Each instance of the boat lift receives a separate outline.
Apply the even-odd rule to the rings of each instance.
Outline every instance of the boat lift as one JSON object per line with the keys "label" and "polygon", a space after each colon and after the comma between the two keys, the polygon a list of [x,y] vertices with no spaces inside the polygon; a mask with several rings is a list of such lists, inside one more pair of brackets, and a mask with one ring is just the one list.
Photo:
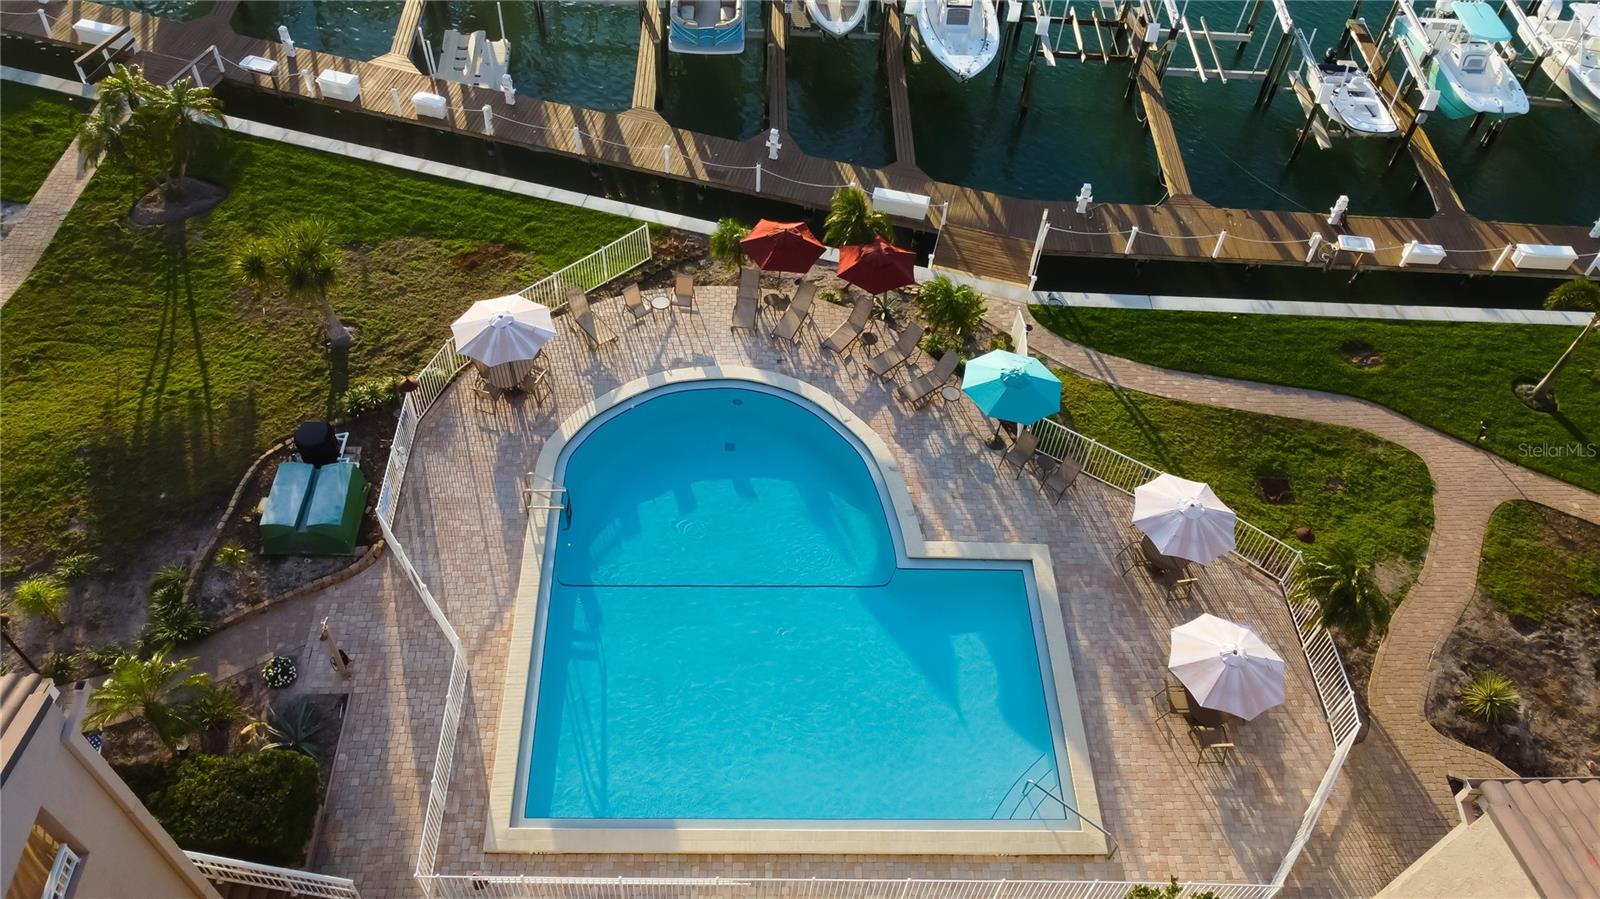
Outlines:
{"label": "boat lift", "polygon": [[[1528,92],[1534,76],[1551,58],[1558,67],[1565,67],[1573,56],[1571,50],[1557,47],[1549,35],[1534,22],[1522,8],[1521,3],[1515,1],[1504,4],[1514,22],[1513,31],[1527,47],[1531,57],[1524,57],[1519,53],[1505,57],[1509,65],[1524,61],[1528,66],[1522,77],[1521,83],[1531,105],[1554,107],[1577,106],[1577,102],[1571,98],[1563,99],[1552,95],[1559,87],[1555,79],[1546,72],[1548,82],[1543,94],[1537,97]],[[1538,0],[1534,5],[1535,10],[1543,6],[1543,0]]]}
{"label": "boat lift", "polygon": [[[1423,25],[1413,6],[1413,0],[1395,0],[1385,21],[1378,43],[1379,54],[1389,58],[1384,48],[1387,42],[1390,52],[1397,53],[1406,69],[1398,85],[1393,103],[1406,95],[1408,81],[1420,91],[1425,91],[1429,81],[1426,68],[1438,51]],[[1409,44],[1396,36],[1394,26],[1398,17],[1407,21],[1409,29],[1427,49],[1419,59]],[[1488,148],[1503,129],[1508,119],[1502,118],[1491,123],[1480,141],[1480,147]],[[1508,40],[1498,45],[1500,55],[1509,63],[1520,55]],[[1473,117],[1467,130],[1469,134],[1478,128],[1485,116],[1482,112]],[[1507,0],[1501,8],[1517,6],[1517,0]],[[1363,0],[1356,0],[1352,18],[1358,12]]]}

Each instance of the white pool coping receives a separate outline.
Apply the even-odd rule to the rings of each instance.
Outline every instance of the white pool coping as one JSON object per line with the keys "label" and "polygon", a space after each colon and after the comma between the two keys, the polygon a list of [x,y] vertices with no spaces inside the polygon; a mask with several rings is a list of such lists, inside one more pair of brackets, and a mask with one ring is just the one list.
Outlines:
{"label": "white pool coping", "polygon": [[[775,821],[715,820],[523,819],[517,806],[526,727],[535,713],[529,686],[538,684],[533,672],[544,634],[545,533],[557,520],[555,510],[529,517],[518,587],[512,605],[510,638],[492,770],[484,851],[492,853],[682,853],[1027,855],[1105,856],[1108,839],[1088,824],[1058,820],[947,821]],[[533,469],[534,482],[548,486],[568,445],[592,420],[630,399],[665,386],[710,381],[743,382],[793,394],[828,413],[872,456],[874,476],[892,504],[901,564],[928,560],[1025,563],[1030,568],[1037,619],[1046,640],[1041,652],[1054,680],[1053,720],[1058,769],[1065,765],[1080,815],[1103,826],[1049,547],[1043,544],[926,542],[900,469],[887,444],[840,400],[819,388],[780,373],[742,366],[706,366],[662,371],[620,386],[571,413],[545,442]]]}

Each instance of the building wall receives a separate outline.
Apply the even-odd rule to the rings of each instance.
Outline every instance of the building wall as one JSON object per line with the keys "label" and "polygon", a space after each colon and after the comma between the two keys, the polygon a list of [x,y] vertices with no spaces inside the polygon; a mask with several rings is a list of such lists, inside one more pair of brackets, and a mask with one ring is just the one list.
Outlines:
{"label": "building wall", "polygon": [[1542,899],[1539,893],[1489,817],[1484,816],[1469,824],[1459,824],[1382,891],[1375,899]]}
{"label": "building wall", "polygon": [[215,899],[219,896],[105,761],[75,732],[63,737],[65,718],[52,702],[5,779],[0,804],[0,884],[10,885],[33,825],[38,822],[82,856],[73,899],[97,899],[101,897],[205,897]]}

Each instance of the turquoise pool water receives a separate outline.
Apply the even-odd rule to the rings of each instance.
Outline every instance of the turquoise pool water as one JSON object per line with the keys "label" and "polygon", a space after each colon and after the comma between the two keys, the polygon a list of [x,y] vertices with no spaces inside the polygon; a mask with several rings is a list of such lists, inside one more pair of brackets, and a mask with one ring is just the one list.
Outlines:
{"label": "turquoise pool water", "polygon": [[998,817],[1068,817],[1058,804],[1022,796],[1028,777],[1059,788],[1055,746],[1052,709],[1028,583],[1021,567],[901,567],[877,483],[854,444],[800,402],[753,388],[714,386],[652,394],[588,431],[568,454],[563,478],[572,506],[571,521],[551,537],[555,550],[523,810],[528,818],[974,820]]}

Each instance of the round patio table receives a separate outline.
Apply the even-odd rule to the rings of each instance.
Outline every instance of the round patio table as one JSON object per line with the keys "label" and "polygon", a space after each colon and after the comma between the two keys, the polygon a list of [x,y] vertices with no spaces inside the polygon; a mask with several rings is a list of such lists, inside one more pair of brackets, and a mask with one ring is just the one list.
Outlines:
{"label": "round patio table", "polygon": [[774,292],[768,292],[763,298],[766,305],[775,312],[782,312],[789,306],[789,298],[780,293]]}
{"label": "round patio table", "polygon": [[944,400],[948,402],[953,402],[957,400],[961,397],[962,393],[960,389],[953,385],[947,385],[941,389],[941,395]]}
{"label": "round patio table", "polygon": [[648,298],[648,304],[654,311],[665,311],[671,306],[671,298],[664,293],[659,293],[653,295]]}

